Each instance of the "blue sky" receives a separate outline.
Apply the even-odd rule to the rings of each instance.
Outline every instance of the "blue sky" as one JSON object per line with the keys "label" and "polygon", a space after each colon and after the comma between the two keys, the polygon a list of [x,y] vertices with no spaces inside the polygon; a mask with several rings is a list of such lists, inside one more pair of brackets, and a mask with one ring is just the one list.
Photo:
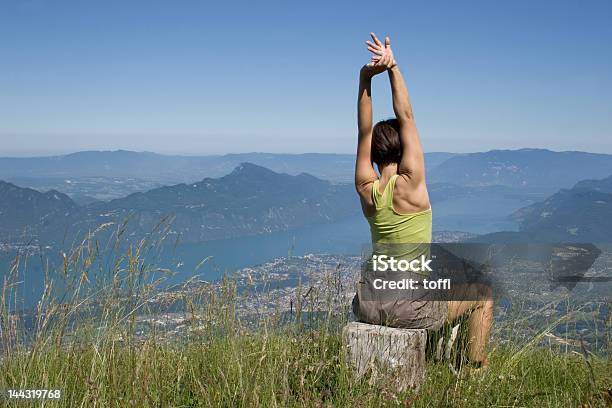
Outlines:
{"label": "blue sky", "polygon": [[[0,156],[63,153],[88,149],[125,149],[187,154],[260,151],[275,152],[355,152],[357,71],[369,58],[364,46],[369,31],[391,36],[397,58],[406,77],[423,143],[427,151],[481,151],[496,148],[542,147],[560,150],[612,151],[612,1],[354,2],[269,2],[0,0]],[[374,80],[375,119],[392,116],[387,78]]]}

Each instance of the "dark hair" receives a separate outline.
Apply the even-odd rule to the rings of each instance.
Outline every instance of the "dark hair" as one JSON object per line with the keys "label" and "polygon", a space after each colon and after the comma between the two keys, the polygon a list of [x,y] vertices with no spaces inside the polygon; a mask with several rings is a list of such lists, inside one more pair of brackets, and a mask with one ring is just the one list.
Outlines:
{"label": "dark hair", "polygon": [[371,151],[371,160],[379,166],[381,166],[395,163],[399,164],[401,157],[401,144],[399,134],[399,123],[397,119],[394,118],[378,122],[373,129]]}

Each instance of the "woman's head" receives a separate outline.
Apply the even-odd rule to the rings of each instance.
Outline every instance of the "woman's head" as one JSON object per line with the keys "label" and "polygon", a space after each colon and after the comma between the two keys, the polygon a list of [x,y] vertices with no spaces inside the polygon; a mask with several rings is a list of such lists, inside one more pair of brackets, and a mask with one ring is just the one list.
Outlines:
{"label": "woman's head", "polygon": [[394,118],[378,122],[373,128],[371,152],[372,161],[380,167],[381,167],[391,164],[399,164],[401,157],[401,144],[399,134],[399,123],[397,119]]}

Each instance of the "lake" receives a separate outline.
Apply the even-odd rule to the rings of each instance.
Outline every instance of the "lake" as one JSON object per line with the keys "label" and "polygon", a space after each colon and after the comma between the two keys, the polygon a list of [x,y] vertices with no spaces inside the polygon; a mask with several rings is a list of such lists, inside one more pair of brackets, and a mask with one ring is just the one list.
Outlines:
{"label": "lake", "polygon": [[[363,217],[354,217],[327,224],[315,225],[280,232],[193,244],[180,244],[175,248],[166,248],[162,253],[160,265],[177,272],[168,283],[179,283],[197,274],[203,280],[216,280],[228,273],[244,267],[260,264],[275,258],[293,255],[298,256],[310,253],[346,255],[358,255],[370,240],[368,223]],[[479,202],[473,199],[465,198],[444,201],[433,205],[434,231],[452,230],[469,232],[479,234],[505,230],[516,230],[516,224],[499,213],[508,214],[524,205],[524,200],[502,198]],[[48,253],[42,260],[38,255],[30,257],[27,269],[20,272],[21,292],[28,305],[38,299],[43,286],[43,264],[48,261],[52,269],[61,267],[62,261],[58,253]],[[5,274],[16,253],[4,253],[0,258],[1,276]],[[209,258],[200,267],[196,268],[204,258]]]}

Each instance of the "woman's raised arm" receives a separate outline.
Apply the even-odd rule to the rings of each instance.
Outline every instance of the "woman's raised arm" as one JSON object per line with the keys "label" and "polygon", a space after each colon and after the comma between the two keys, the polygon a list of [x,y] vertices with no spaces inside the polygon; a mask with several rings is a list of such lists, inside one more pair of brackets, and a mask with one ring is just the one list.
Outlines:
{"label": "woman's raised arm", "polygon": [[408,93],[403,77],[397,64],[388,70],[392,93],[393,103],[393,108],[400,127],[400,138],[402,145],[402,155],[398,170],[398,174],[405,174],[415,184],[423,183],[425,174],[424,156]]}
{"label": "woman's raised arm", "polygon": [[410,183],[416,186],[423,182],[425,173],[423,152],[415,122],[411,104],[403,77],[395,60],[391,46],[389,37],[385,37],[385,43],[383,44],[372,34],[373,42],[367,42],[369,50],[375,55],[371,59],[377,65],[384,65],[388,71],[392,92],[393,108],[400,127],[400,138],[402,146],[402,155],[398,170],[398,173],[407,176]]}
{"label": "woman's raised arm", "polygon": [[358,141],[355,172],[355,185],[358,192],[362,193],[365,187],[377,179],[377,175],[372,165],[371,156],[371,149],[373,122],[371,88],[371,80],[376,71],[372,65],[366,65],[360,70],[359,79],[358,104]]}

